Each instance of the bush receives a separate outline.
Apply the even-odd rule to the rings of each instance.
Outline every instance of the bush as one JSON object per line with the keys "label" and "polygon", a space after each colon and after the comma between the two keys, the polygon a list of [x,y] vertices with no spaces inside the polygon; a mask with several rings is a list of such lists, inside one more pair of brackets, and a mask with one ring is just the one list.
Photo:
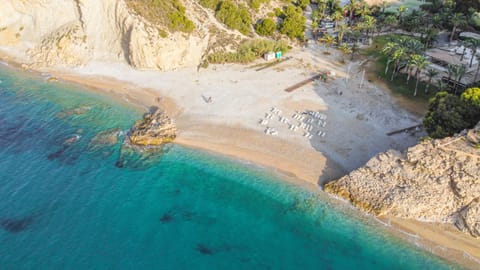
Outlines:
{"label": "bush", "polygon": [[251,8],[257,9],[259,8],[261,4],[266,3],[267,3],[271,0],[249,0],[248,3]]}
{"label": "bush", "polygon": [[217,19],[229,27],[229,28],[238,30],[242,33],[246,35],[252,33],[250,31],[252,23],[250,15],[247,9],[243,6],[237,7],[233,2],[229,1],[224,1],[219,4],[216,14]]}
{"label": "bush", "polygon": [[254,40],[246,41],[239,46],[237,52],[219,52],[213,53],[208,56],[208,62],[216,64],[233,63],[241,63],[245,64],[253,61],[261,57],[265,53],[272,51],[281,51],[284,53],[288,51],[288,45],[281,41],[276,42],[271,40],[263,39],[256,39]]}
{"label": "bush", "polygon": [[276,24],[272,19],[268,18],[266,18],[256,25],[255,29],[258,34],[264,36],[271,36],[276,30]]}
{"label": "bush", "polygon": [[306,9],[309,4],[310,6],[310,0],[297,0],[297,4],[300,8],[304,10]]}
{"label": "bush", "polygon": [[[163,26],[171,31],[180,31],[188,33],[192,32],[195,27],[193,22],[186,17],[185,12],[185,8],[179,0],[127,0],[127,6],[152,23]],[[163,33],[167,33],[162,28]]]}
{"label": "bush", "polygon": [[458,96],[444,92],[437,93],[435,97],[430,100],[429,107],[424,119],[423,123],[430,137],[435,138],[441,138],[452,135],[461,131],[464,129],[471,128],[477,124],[480,120],[480,88],[470,88],[459,98]]}
{"label": "bush", "polygon": [[203,6],[211,9],[215,11],[216,11],[218,7],[221,0],[200,0],[199,3]]}
{"label": "bush", "polygon": [[300,10],[291,5],[290,5],[285,8],[285,13],[284,11],[285,18],[282,23],[280,27],[280,32],[286,35],[292,39],[296,38],[299,39],[303,39],[304,37],[306,19],[303,15],[301,9]]}

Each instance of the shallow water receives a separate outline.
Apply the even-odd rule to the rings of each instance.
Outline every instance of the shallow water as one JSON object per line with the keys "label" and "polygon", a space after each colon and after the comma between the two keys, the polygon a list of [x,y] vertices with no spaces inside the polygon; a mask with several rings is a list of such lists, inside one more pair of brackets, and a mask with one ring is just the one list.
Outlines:
{"label": "shallow water", "polygon": [[123,156],[123,168],[117,167],[120,154],[122,132],[115,144],[94,144],[90,142],[99,132],[125,130],[142,115],[133,109],[114,103],[104,96],[69,85],[47,83],[38,78],[0,67],[0,269],[363,269],[455,269],[459,268],[389,235],[380,227],[350,215],[344,210],[329,201],[327,195],[314,193],[281,181],[269,172],[214,155],[173,145],[164,148],[161,156],[153,155],[148,157],[136,155]]}

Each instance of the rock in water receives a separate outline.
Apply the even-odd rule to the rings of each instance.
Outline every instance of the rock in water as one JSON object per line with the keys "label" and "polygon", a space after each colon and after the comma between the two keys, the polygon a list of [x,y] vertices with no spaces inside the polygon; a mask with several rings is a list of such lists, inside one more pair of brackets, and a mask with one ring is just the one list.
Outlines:
{"label": "rock in water", "polygon": [[357,207],[377,215],[389,215],[407,219],[414,219],[429,222],[453,223],[458,229],[475,237],[480,237],[480,149],[476,139],[480,137],[480,122],[475,128],[469,131],[464,131],[458,135],[440,140],[432,140],[423,142],[407,150],[404,154],[394,151],[380,154],[370,160],[365,166],[354,171],[340,179],[326,184],[324,190],[343,198],[349,201]]}
{"label": "rock in water", "polygon": [[144,115],[143,119],[137,122],[132,128],[129,133],[128,138],[131,144],[142,146],[159,146],[171,142],[175,139],[176,135],[176,127],[172,119],[167,116],[163,111],[158,109],[152,113],[148,113]]}

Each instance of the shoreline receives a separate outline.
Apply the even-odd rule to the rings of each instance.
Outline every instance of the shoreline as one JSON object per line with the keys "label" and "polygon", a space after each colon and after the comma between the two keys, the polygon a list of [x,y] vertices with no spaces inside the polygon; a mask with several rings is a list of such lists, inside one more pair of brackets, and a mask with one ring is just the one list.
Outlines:
{"label": "shoreline", "polygon": [[[322,182],[334,179],[345,174],[347,170],[333,159],[308,143],[295,142],[296,139],[265,136],[261,130],[254,130],[248,126],[236,125],[226,125],[221,123],[201,122],[203,115],[195,119],[191,118],[192,114],[184,114],[185,108],[179,107],[176,100],[154,88],[148,88],[130,81],[122,81],[115,78],[104,76],[91,76],[72,71],[71,72],[48,70],[50,74],[63,82],[81,85],[112,97],[125,104],[144,111],[151,106],[163,106],[174,118],[178,117],[179,135],[176,143],[185,146],[213,152],[240,160],[246,161],[263,166],[268,169],[285,176],[293,183],[301,186],[320,187]],[[443,237],[445,229],[440,225],[401,220],[389,217],[377,219],[391,225],[392,231],[400,233],[413,232],[418,235],[422,248],[448,260],[472,269],[479,266],[480,262],[466,258],[463,254],[466,246],[462,245],[459,240],[466,235],[453,231],[449,231],[450,237]],[[468,250],[470,255],[480,260],[480,242],[473,253],[469,247]],[[22,70],[21,65],[7,61],[12,67]],[[437,245],[447,248],[438,254]],[[159,96],[163,97],[159,105],[154,99]],[[402,238],[414,243],[411,236]],[[32,71],[39,74],[43,71]],[[473,242],[477,240],[470,238]],[[317,188],[316,192],[320,192]]]}

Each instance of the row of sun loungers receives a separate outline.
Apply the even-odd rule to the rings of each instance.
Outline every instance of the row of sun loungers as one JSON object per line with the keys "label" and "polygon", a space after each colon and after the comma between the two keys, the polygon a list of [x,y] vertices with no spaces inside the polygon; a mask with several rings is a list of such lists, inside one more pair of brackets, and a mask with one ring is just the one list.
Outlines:
{"label": "row of sun loungers", "polygon": [[273,128],[267,127],[264,132],[266,132],[264,133],[268,135],[272,135],[274,136],[278,135],[278,131],[277,131]]}
{"label": "row of sun loungers", "polygon": [[279,109],[275,107],[272,107],[270,111],[271,112],[274,114],[278,115],[282,114],[282,111]]}
{"label": "row of sun loungers", "polygon": [[265,130],[264,129],[265,134],[274,136],[278,135],[278,131],[271,127],[268,128],[269,120],[274,118],[275,115],[278,115],[278,121],[281,123],[288,124],[290,130],[295,132],[301,129],[305,131],[303,137],[310,139],[315,135],[322,137],[326,137],[326,132],[317,129],[326,127],[326,122],[327,116],[319,112],[310,111],[306,112],[298,113],[293,114],[292,118],[299,121],[298,125],[291,123],[288,118],[282,116],[282,111],[275,107],[271,107],[270,112],[265,113],[265,119],[260,119],[259,124],[263,126],[267,126]]}

